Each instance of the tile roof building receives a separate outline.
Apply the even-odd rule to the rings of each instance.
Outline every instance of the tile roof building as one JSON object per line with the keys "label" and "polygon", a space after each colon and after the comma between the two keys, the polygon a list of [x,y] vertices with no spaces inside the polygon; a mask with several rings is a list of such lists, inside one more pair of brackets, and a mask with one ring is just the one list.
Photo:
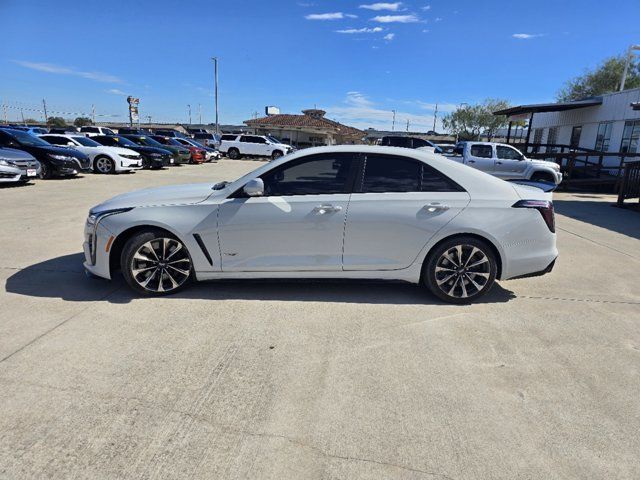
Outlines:
{"label": "tile roof building", "polygon": [[244,121],[245,124],[253,129],[255,134],[264,135],[268,134],[277,137],[286,142],[298,147],[343,144],[361,144],[366,132],[325,118],[326,111],[318,109],[302,110],[302,114],[278,114]]}

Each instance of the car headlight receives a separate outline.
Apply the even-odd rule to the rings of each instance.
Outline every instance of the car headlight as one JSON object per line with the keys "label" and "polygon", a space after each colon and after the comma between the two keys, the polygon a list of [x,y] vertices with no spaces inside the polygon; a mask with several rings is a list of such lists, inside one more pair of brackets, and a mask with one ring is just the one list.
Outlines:
{"label": "car headlight", "polygon": [[97,225],[99,221],[108,216],[117,214],[127,212],[133,209],[135,207],[130,207],[126,208],[111,209],[98,211],[90,210],[89,214],[87,218],[87,224],[93,226]]}
{"label": "car headlight", "polygon": [[48,157],[55,160],[73,160],[74,158],[70,156],[59,154],[55,154],[47,153]]}

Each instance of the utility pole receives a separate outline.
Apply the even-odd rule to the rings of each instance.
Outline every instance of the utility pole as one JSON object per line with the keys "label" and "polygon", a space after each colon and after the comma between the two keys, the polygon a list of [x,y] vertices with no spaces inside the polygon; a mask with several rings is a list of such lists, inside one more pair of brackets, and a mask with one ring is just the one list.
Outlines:
{"label": "utility pole", "polygon": [[151,126],[151,119],[152,119],[151,115],[147,115],[148,121],[148,125]]}
{"label": "utility pole", "polygon": [[191,119],[191,105],[189,104],[187,104],[189,120],[189,124],[190,126],[192,122]]}
{"label": "utility pole", "polygon": [[[46,125],[48,119],[46,103],[45,99],[42,100],[43,104],[43,107],[44,119]],[[24,124],[24,120],[23,118],[23,122]]]}
{"label": "utility pole", "polygon": [[395,127],[396,110],[392,110],[393,115],[392,124],[392,131],[394,131]]}
{"label": "utility pole", "polygon": [[436,126],[438,111],[438,104],[436,103],[435,107],[434,118],[433,127],[433,131],[436,132]]}
{"label": "utility pole", "polygon": [[3,102],[3,111],[4,123],[7,124],[8,122],[7,108],[7,104]]}
{"label": "utility pole", "polygon": [[408,134],[409,130],[409,119],[407,119],[406,124],[406,131]]}
{"label": "utility pole", "polygon": [[217,57],[212,57],[214,64],[214,90],[215,112],[215,127],[216,135],[220,133],[219,127],[218,106],[218,61]]}
{"label": "utility pole", "polygon": [[92,122],[95,126],[95,106],[96,105],[92,104]]}
{"label": "utility pole", "polygon": [[201,104],[198,104],[199,118],[199,124],[202,125],[202,115]]}
{"label": "utility pole", "polygon": [[24,113],[23,115],[23,110],[21,107],[20,111],[21,113],[22,123],[25,124]]}

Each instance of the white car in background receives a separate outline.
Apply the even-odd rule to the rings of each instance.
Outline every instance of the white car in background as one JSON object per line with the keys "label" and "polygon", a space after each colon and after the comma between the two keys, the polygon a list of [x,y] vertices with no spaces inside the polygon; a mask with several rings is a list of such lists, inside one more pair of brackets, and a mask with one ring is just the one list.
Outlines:
{"label": "white car in background", "polygon": [[60,134],[47,134],[38,136],[51,144],[75,149],[82,153],[86,154],[91,160],[91,167],[95,173],[110,174],[135,170],[142,168],[142,158],[139,153],[126,148],[118,147],[104,146],[88,137],[78,134],[74,135]]}
{"label": "white car in background", "polygon": [[225,154],[231,159],[238,159],[244,156],[249,156],[270,157],[274,160],[295,150],[290,145],[284,144],[279,140],[274,137],[270,136],[251,135],[245,134],[238,135],[234,134],[224,134],[221,138],[221,143],[219,147],[219,151]]}
{"label": "white car in background", "polygon": [[402,148],[355,145],[309,148],[267,164],[233,182],[209,183],[153,188],[120,195],[91,209],[85,227],[85,268],[90,274],[110,279],[120,270],[131,288],[141,294],[164,294],[177,291],[192,280],[252,278],[333,278],[401,280],[421,284],[442,300],[454,303],[470,303],[487,293],[496,280],[550,273],[557,255],[552,195],[537,188],[512,184],[449,160],[440,155]]}
{"label": "white car in background", "polygon": [[99,135],[117,135],[112,129],[106,127],[92,126],[80,126],[80,132],[84,135],[89,137]]}

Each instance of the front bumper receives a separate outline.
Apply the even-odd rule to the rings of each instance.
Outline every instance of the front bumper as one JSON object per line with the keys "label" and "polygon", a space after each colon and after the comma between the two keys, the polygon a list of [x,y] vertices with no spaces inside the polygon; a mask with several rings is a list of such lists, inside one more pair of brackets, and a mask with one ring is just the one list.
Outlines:
{"label": "front bumper", "polygon": [[85,260],[83,264],[85,269],[92,274],[103,278],[110,279],[109,254],[107,250],[107,246],[111,247],[110,240],[114,235],[100,223],[95,227],[86,223],[85,226],[83,248]]}
{"label": "front bumper", "polygon": [[119,157],[119,165],[121,169],[126,170],[132,170],[141,169],[143,166],[143,159],[130,159],[122,157]]}

